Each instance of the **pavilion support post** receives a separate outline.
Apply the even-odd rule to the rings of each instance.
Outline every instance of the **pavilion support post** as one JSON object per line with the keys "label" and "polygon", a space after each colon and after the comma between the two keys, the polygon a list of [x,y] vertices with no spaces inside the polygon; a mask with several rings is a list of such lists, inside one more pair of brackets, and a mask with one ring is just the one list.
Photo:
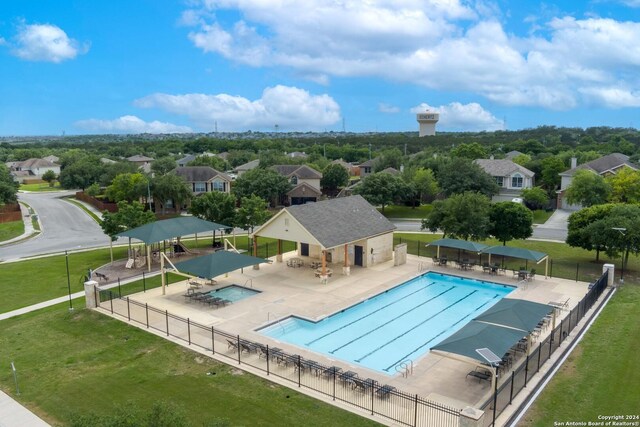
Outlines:
{"label": "pavilion support post", "polygon": [[532,336],[530,332],[527,337],[527,356],[529,356],[531,351],[532,343]]}
{"label": "pavilion support post", "polygon": [[488,262],[491,266],[491,253],[489,253],[488,256]]}
{"label": "pavilion support post", "polygon": [[436,258],[438,258],[439,260],[440,256],[440,247],[438,244],[437,249]]}
{"label": "pavilion support post", "polygon": [[113,240],[110,236],[110,257],[111,263],[112,265],[114,260],[113,257]]}
{"label": "pavilion support post", "polygon": [[277,244],[277,250],[276,261],[280,263],[284,262],[283,261],[282,246],[282,240],[280,239],[278,239]]}
{"label": "pavilion support post", "polygon": [[549,258],[547,256],[545,263],[545,279],[549,278],[548,277]]}
{"label": "pavilion support post", "polygon": [[148,272],[151,272],[151,247],[150,245],[146,245],[147,258]]}
{"label": "pavilion support post", "polygon": [[343,274],[349,276],[350,274],[350,268],[348,252],[348,244],[344,244],[344,259]]}
{"label": "pavilion support post", "polygon": [[161,281],[162,291],[162,295],[166,295],[166,287],[164,265],[164,254],[160,254],[160,264]]}
{"label": "pavilion support post", "polygon": [[326,284],[328,279],[327,269],[326,262],[326,250],[322,250],[321,257],[321,267],[320,278],[323,284]]}
{"label": "pavilion support post", "polygon": [[[258,255],[258,236],[254,236],[253,239],[253,254],[256,258]],[[259,264],[257,264],[253,266],[254,271],[255,270],[259,270],[260,268]]]}

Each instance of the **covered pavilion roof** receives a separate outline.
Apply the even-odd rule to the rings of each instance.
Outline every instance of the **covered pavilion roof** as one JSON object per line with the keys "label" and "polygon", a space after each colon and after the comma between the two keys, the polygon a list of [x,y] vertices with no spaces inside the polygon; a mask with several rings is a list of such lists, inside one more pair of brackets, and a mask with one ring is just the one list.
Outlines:
{"label": "covered pavilion roof", "polygon": [[176,218],[152,222],[139,227],[116,234],[118,236],[133,238],[140,240],[146,244],[150,244],[170,239],[187,235],[205,232],[209,232],[231,228],[228,226],[207,221],[191,216],[181,216]]}
{"label": "covered pavilion roof", "polygon": [[255,265],[262,263],[269,262],[267,259],[241,254],[229,251],[219,251],[212,253],[173,264],[178,271],[202,278],[211,279],[226,273],[237,270],[244,267]]}

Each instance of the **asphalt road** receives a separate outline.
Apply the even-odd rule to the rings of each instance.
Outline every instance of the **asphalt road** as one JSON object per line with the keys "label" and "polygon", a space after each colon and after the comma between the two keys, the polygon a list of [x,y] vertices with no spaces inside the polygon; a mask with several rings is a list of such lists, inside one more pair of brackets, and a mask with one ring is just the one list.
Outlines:
{"label": "asphalt road", "polygon": [[96,247],[108,246],[109,240],[103,233],[99,225],[79,207],[60,199],[63,196],[73,194],[72,192],[50,192],[46,193],[19,193],[19,200],[25,202],[31,206],[39,217],[43,232],[40,235],[22,242],[0,247],[0,261],[10,260],[43,254],[61,252],[65,250],[73,250]]}

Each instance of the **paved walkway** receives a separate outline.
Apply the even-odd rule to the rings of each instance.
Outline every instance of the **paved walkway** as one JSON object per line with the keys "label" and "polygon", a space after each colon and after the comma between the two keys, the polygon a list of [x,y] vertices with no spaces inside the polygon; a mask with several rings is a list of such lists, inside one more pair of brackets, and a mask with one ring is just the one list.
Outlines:
{"label": "paved walkway", "polygon": [[21,235],[11,239],[1,242],[0,241],[0,246],[2,246],[17,242],[27,238],[31,237],[35,232],[29,211],[24,205],[20,203],[19,205],[21,209],[23,222],[24,222],[24,231]]}
{"label": "paved walkway", "polygon": [[49,425],[26,408],[14,400],[4,392],[0,391],[0,427],[48,427]]}

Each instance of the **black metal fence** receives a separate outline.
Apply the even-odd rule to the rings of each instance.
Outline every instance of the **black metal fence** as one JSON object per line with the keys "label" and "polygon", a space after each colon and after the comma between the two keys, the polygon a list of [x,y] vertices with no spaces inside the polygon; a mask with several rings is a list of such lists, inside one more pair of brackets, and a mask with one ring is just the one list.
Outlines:
{"label": "black metal fence", "polygon": [[526,356],[526,359],[505,378],[498,382],[497,390],[480,408],[486,411],[485,426],[493,426],[497,417],[501,414],[506,407],[512,403],[513,399],[522,389],[526,387],[531,377],[538,372],[540,368],[552,355],[573,330],[578,323],[595,303],[607,287],[608,277],[608,272],[605,272],[591,287],[587,294],[553,330],[547,338],[540,342],[538,346]]}
{"label": "black metal fence", "polygon": [[458,410],[426,399],[416,394],[410,394],[381,384],[371,383],[358,377],[351,378],[327,366],[294,354],[290,354],[278,349],[225,332],[212,326],[206,326],[193,321],[122,296],[116,288],[101,291],[96,296],[101,307],[132,322],[157,331],[227,359],[229,363],[245,364],[264,372],[269,376],[274,376],[287,381],[293,386],[310,389],[329,397],[333,400],[343,402],[400,424],[410,426],[429,426],[458,427],[460,414]]}

